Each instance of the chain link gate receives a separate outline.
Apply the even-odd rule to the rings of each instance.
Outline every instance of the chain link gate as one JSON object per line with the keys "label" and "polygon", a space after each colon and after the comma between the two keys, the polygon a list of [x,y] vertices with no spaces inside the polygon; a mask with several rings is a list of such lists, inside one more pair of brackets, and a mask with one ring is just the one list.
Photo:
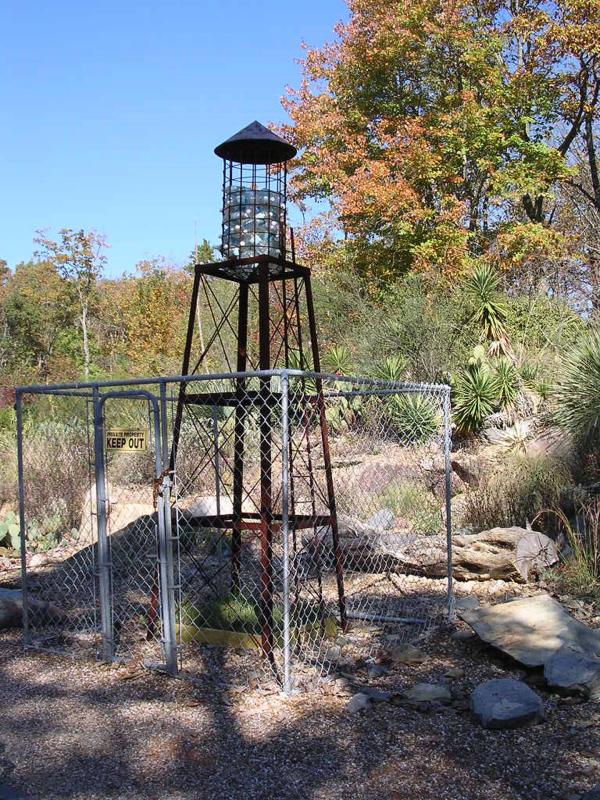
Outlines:
{"label": "chain link gate", "polygon": [[[30,647],[91,654],[104,660],[142,659],[146,664],[199,675],[215,668],[245,678],[260,672],[289,690],[355,658],[368,662],[385,646],[422,635],[452,608],[451,560],[449,388],[276,370],[263,372],[71,386],[18,388],[17,400],[25,642]],[[188,400],[180,419],[175,411],[183,388]],[[56,529],[48,547],[48,528]]]}

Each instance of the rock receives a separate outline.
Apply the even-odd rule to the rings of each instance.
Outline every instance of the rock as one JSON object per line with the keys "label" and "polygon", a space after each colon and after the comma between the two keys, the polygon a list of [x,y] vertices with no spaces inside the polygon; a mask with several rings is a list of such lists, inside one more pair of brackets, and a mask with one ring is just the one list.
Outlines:
{"label": "rock", "polygon": [[544,666],[544,677],[549,687],[572,693],[581,693],[595,701],[600,700],[600,658],[595,658],[567,647],[562,647],[547,660]]}
{"label": "rock", "polygon": [[369,696],[362,692],[358,692],[350,698],[346,706],[346,710],[350,713],[356,713],[367,710],[371,704],[371,700]]}
{"label": "rock", "polygon": [[480,608],[480,602],[478,597],[474,596],[468,596],[464,597],[456,598],[454,606],[457,612],[474,608]]}
{"label": "rock", "polygon": [[393,663],[398,664],[411,665],[423,663],[427,658],[426,654],[413,645],[411,644],[407,644],[395,647],[390,652],[390,656]]}
{"label": "rock", "polygon": [[597,785],[590,790],[584,794],[580,796],[580,800],[600,800],[600,784]]}
{"label": "rock", "polygon": [[325,653],[325,660],[335,662],[339,660],[341,656],[341,649],[338,645],[334,645],[329,647]]}
{"label": "rock", "polygon": [[452,469],[465,484],[476,488],[479,484],[483,475],[483,462],[474,454],[462,451],[451,454],[451,465]]}
{"label": "rock", "polygon": [[444,673],[444,677],[451,679],[459,679],[465,677],[465,671],[461,668],[457,667],[455,668],[450,668]]}
{"label": "rock", "polygon": [[[0,588],[0,629],[7,628],[18,627],[22,626],[23,609],[22,592],[18,590]],[[40,600],[29,594],[28,597],[28,607],[30,614],[33,613],[50,621],[58,621],[64,618],[64,612],[57,607],[47,602]]]}
{"label": "rock", "polygon": [[384,702],[388,702],[392,696],[392,692],[386,690],[382,690],[375,687],[361,687],[361,693],[366,695],[371,701],[375,703]]}
{"label": "rock", "polygon": [[388,671],[384,666],[380,665],[371,665],[368,670],[368,676],[371,678],[375,678],[382,677],[386,675]]}
{"label": "rock", "polygon": [[502,729],[522,727],[543,720],[543,706],[541,698],[524,683],[510,678],[490,680],[478,686],[474,691],[471,698],[471,709],[476,719],[485,729]]}
{"label": "rock", "polygon": [[475,638],[475,633],[470,630],[462,629],[464,630],[458,630],[453,632],[451,636],[452,640],[460,642],[472,642]]}
{"label": "rock", "polygon": [[379,528],[383,530],[387,530],[393,527],[395,520],[394,513],[389,508],[385,508],[374,513],[367,521],[366,526],[373,528]]}
{"label": "rock", "polygon": [[545,431],[526,445],[526,456],[530,457],[545,458],[556,458],[562,461],[568,460],[572,458],[574,450],[572,438],[561,429],[556,426]]}
{"label": "rock", "polygon": [[411,703],[422,703],[431,702],[450,703],[452,699],[451,693],[448,687],[442,684],[422,683],[418,683],[409,689],[404,696],[407,701]]}
{"label": "rock", "polygon": [[28,563],[28,567],[32,568],[41,567],[46,565],[52,561],[49,556],[43,553],[34,553],[29,559]]}
{"label": "rock", "polygon": [[226,496],[221,497],[218,501],[216,495],[209,495],[205,496],[190,496],[179,503],[180,510],[184,511],[192,518],[208,516],[215,516],[219,513],[223,515],[231,515],[233,512],[233,507],[232,500]]}
{"label": "rock", "polygon": [[461,618],[470,625],[481,639],[505,653],[527,667],[543,666],[554,653],[566,646],[592,656],[600,656],[600,630],[591,629],[571,616],[559,603],[548,595],[543,594],[476,609],[471,609],[460,612]]}
{"label": "rock", "polygon": [[514,526],[509,528],[495,528],[475,534],[466,534],[455,537],[453,549],[454,575],[458,580],[469,580],[475,578],[480,580],[499,579],[523,582],[527,581],[530,573],[546,569],[558,561],[558,554],[555,543],[548,537],[541,533]]}

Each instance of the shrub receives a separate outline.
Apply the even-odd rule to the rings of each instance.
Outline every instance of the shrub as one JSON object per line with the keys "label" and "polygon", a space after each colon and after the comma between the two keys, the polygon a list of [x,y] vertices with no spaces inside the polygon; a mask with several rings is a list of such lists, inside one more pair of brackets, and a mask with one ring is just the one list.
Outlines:
{"label": "shrub", "polygon": [[571,435],[579,445],[591,450],[600,441],[600,328],[594,328],[589,330],[580,340],[578,344],[567,352],[562,362],[562,375],[554,395],[556,406],[555,417],[558,424]]}
{"label": "shrub", "polygon": [[427,533],[436,533],[442,528],[441,504],[427,487],[413,483],[407,482],[388,486],[377,499],[378,506],[390,509],[403,525],[416,532]]}
{"label": "shrub", "polygon": [[470,318],[469,310],[461,298],[444,287],[431,286],[421,275],[410,274],[386,291],[383,319],[377,328],[370,319],[369,324],[378,338],[374,344],[376,356],[374,361],[379,361],[382,355],[400,354],[407,360],[407,370],[411,380],[426,382],[446,382],[451,373],[467,361],[469,353],[477,339],[478,332]]}
{"label": "shrub", "polygon": [[29,541],[41,550],[56,544],[61,538],[80,526],[84,499],[90,487],[89,454],[86,426],[79,420],[75,419],[68,422],[55,420],[29,424],[24,432],[23,441],[26,515]]}
{"label": "shrub", "polygon": [[490,466],[488,473],[480,485],[469,490],[465,495],[465,503],[464,524],[477,530],[489,529],[497,526],[504,527],[515,525],[523,527],[537,518],[540,527],[551,527],[551,521],[544,512],[547,508],[559,507],[566,492],[572,487],[572,477],[569,468],[563,461],[548,457],[529,457],[515,454],[508,458],[500,465]]}
{"label": "shrub", "polygon": [[0,544],[18,551],[20,544],[20,526],[19,521],[15,513],[10,510],[0,521]]}
{"label": "shrub", "polygon": [[561,533],[564,535],[570,551],[563,561],[557,575],[558,581],[565,590],[581,596],[598,599],[600,592],[600,498],[595,498],[579,503],[576,507],[576,523],[572,522],[561,509],[551,511],[559,523]]}
{"label": "shrub", "polygon": [[498,403],[498,387],[490,371],[482,367],[477,367],[473,369],[468,369],[458,377],[455,385],[453,409],[455,422],[461,432],[469,433],[479,431],[486,417],[494,411]]}

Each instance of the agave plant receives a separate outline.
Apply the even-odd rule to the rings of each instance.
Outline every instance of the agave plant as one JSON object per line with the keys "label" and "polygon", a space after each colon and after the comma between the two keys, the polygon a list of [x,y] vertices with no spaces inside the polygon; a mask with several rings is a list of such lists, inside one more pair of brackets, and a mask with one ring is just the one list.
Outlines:
{"label": "agave plant", "polygon": [[498,404],[497,384],[492,374],[488,371],[478,367],[474,369],[468,369],[458,377],[455,386],[453,410],[456,424],[459,430],[466,432],[474,432],[480,429],[484,421],[496,408]]}
{"label": "agave plant", "polygon": [[507,313],[506,306],[499,297],[499,278],[497,272],[488,264],[479,264],[465,282],[465,290],[475,307],[473,319],[481,328],[484,336],[490,343],[490,352],[494,354],[506,353],[507,348],[507,333],[505,324]]}
{"label": "agave plant", "polygon": [[565,355],[562,364],[562,376],[555,393],[557,408],[555,414],[557,423],[572,435],[577,442],[588,446],[596,444],[600,439],[600,328],[591,328],[576,346]]}

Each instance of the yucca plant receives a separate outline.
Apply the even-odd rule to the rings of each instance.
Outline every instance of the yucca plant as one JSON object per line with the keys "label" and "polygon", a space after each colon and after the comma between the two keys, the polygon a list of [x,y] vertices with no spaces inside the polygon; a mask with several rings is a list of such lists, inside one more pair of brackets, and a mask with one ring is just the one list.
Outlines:
{"label": "yucca plant", "polygon": [[468,369],[457,378],[455,385],[453,409],[455,422],[459,430],[466,433],[475,432],[481,428],[484,421],[496,408],[498,403],[497,385],[490,371],[480,368]]}
{"label": "yucca plant", "polygon": [[479,264],[465,282],[465,289],[475,308],[472,318],[481,329],[485,338],[490,342],[490,352],[494,354],[506,353],[507,348],[507,336],[506,325],[507,309],[505,303],[500,299],[499,288],[500,284],[497,271],[487,264]]}
{"label": "yucca plant", "polygon": [[438,410],[431,400],[419,394],[404,394],[392,396],[386,404],[386,416],[394,431],[405,443],[416,444],[424,442],[431,438],[439,428],[439,414]]}
{"label": "yucca plant", "polygon": [[600,440],[600,328],[594,328],[589,330],[576,346],[565,355],[562,362],[562,375],[555,393],[555,398],[557,405],[555,415],[557,423],[572,436],[578,443],[592,446]]}
{"label": "yucca plant", "polygon": [[384,380],[393,381],[401,381],[407,368],[407,361],[402,355],[394,355],[386,358],[380,363],[378,365],[376,369],[376,377]]}
{"label": "yucca plant", "polygon": [[348,375],[352,373],[353,369],[353,363],[350,351],[345,345],[335,345],[324,356],[323,361],[323,365],[326,371],[332,373],[339,375]]}
{"label": "yucca plant", "polygon": [[519,371],[523,382],[526,387],[535,390],[539,375],[539,365],[528,362],[524,362],[521,366]]}
{"label": "yucca plant", "polygon": [[516,400],[519,388],[518,378],[518,374],[512,363],[507,359],[500,359],[495,367],[494,382],[495,380],[497,398],[500,407],[504,409],[511,408]]}

